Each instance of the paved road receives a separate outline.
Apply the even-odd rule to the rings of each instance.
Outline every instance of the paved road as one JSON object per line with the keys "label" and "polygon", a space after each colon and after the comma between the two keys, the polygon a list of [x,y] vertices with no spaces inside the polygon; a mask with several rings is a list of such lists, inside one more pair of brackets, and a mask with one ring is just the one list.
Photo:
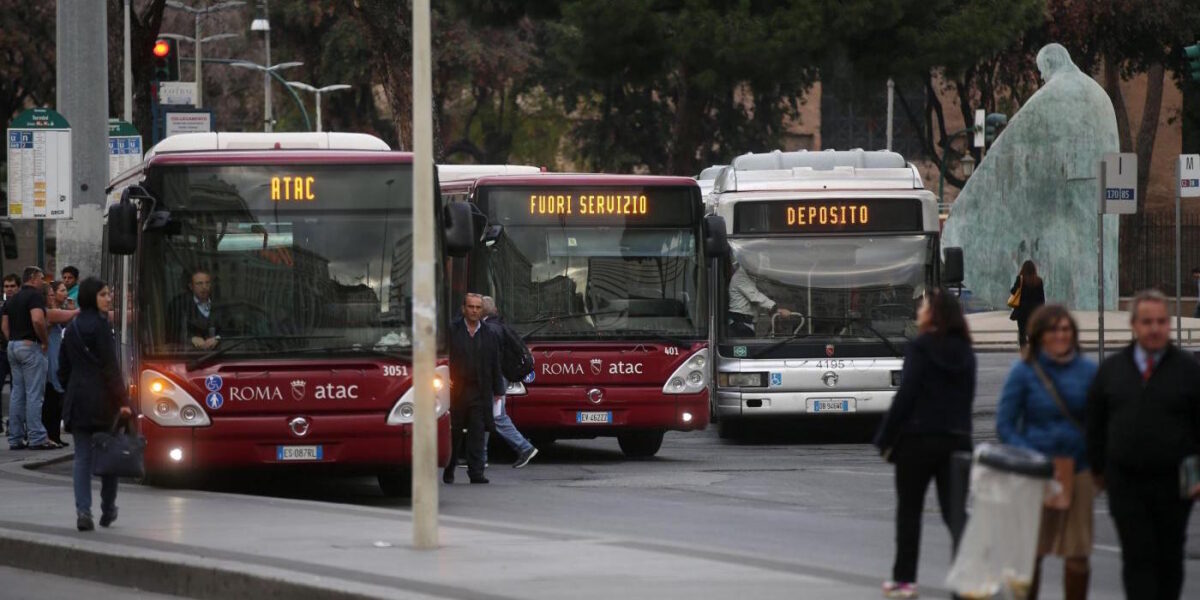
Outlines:
{"label": "paved road", "polygon": [[[547,448],[529,468],[514,471],[495,459],[489,486],[456,485],[442,488],[442,510],[448,515],[506,521],[522,525],[577,529],[660,539],[701,549],[717,549],[785,558],[840,572],[883,579],[891,572],[894,498],[891,471],[863,440],[864,428],[830,428],[826,422],[810,426],[790,425],[762,432],[752,442],[730,443],[718,439],[715,428],[699,433],[669,435],[659,456],[649,461],[624,460],[614,439],[563,442]],[[312,499],[336,503],[405,507],[408,503],[381,496],[372,478],[328,479],[251,476],[208,482],[203,487],[216,491]],[[1102,496],[1097,506],[1097,544],[1094,558],[1093,598],[1120,598],[1119,561],[1116,538]],[[975,422],[977,440],[993,439],[997,394],[1015,354],[982,354]],[[949,541],[931,494],[927,502],[920,580],[940,587],[949,563]],[[1192,560],[1188,566],[1189,583],[1184,597],[1200,597],[1200,519],[1194,519],[1191,529]],[[1059,565],[1051,560],[1045,581],[1060,582]],[[1048,588],[1046,598],[1062,597],[1058,590]],[[853,442],[841,441],[847,436],[860,438]]]}
{"label": "paved road", "polygon": [[178,597],[150,593],[88,581],[69,578],[0,566],[0,597],[15,599],[62,600],[77,600],[84,598],[91,600],[124,600],[128,599],[147,600],[166,600]]}

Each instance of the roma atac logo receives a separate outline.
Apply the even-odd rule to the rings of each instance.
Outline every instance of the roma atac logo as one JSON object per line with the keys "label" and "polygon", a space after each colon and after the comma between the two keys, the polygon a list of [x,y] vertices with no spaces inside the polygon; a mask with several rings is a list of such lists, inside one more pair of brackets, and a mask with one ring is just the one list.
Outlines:
{"label": "roma atac logo", "polygon": [[304,400],[306,396],[306,381],[302,380],[293,380],[291,383],[291,389],[293,398],[298,401]]}
{"label": "roma atac logo", "polygon": [[591,371],[593,375],[598,375],[602,373],[603,369],[603,363],[602,359],[598,358],[593,358],[590,362]]}

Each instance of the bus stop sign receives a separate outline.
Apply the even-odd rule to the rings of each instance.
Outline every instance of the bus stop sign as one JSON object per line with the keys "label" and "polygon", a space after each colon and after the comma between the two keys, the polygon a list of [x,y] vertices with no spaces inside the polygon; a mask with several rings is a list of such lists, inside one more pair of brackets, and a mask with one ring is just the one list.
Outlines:
{"label": "bus stop sign", "polygon": [[1135,153],[1106,153],[1101,164],[1100,212],[1104,214],[1135,214],[1137,210],[1137,158]]}
{"label": "bus stop sign", "polygon": [[1180,155],[1178,165],[1178,170],[1179,186],[1178,190],[1180,198],[1187,198],[1200,197],[1200,154],[1192,154],[1188,155]]}

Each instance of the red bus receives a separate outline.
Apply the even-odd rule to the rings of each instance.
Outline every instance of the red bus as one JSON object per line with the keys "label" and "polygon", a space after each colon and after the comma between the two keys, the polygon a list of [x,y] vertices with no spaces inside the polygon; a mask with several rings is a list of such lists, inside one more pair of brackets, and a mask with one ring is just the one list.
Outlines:
{"label": "red bus", "polygon": [[[122,195],[106,212],[103,272],[115,293],[114,316],[121,362],[147,443],[145,462],[148,483],[174,481],[176,476],[217,469],[297,467],[373,473],[389,496],[408,492],[411,461],[412,383],[412,154],[393,152],[377,137],[341,133],[299,134],[206,133],[172,136],[153,147],[139,166],[118,176],[109,187]],[[441,225],[437,252],[466,252],[475,237],[468,206],[436,210]],[[439,387],[440,463],[449,460],[448,391]],[[444,362],[437,368],[441,379],[448,376]]]}
{"label": "red bus", "polygon": [[507,410],[518,429],[536,440],[615,436],[627,457],[647,457],[658,452],[666,430],[703,430],[709,422],[710,376],[708,341],[710,318],[706,291],[709,260],[727,251],[722,217],[705,216],[699,188],[694,179],[679,177],[559,174],[491,176],[443,185],[446,202],[469,201],[488,219],[482,240],[466,258],[453,260],[452,287],[457,298],[469,290],[494,297],[503,318],[524,338],[535,360],[535,372],[524,381],[509,382]]}

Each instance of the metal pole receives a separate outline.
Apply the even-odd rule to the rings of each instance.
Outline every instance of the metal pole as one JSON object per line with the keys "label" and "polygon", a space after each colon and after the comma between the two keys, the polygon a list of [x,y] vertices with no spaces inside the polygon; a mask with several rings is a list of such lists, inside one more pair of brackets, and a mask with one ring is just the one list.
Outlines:
{"label": "metal pole", "polygon": [[893,147],[893,126],[894,104],[894,80],[890,77],[887,81],[887,112],[886,135],[886,150],[891,151]]}
{"label": "metal pole", "polygon": [[203,84],[201,67],[202,63],[202,55],[201,20],[203,13],[195,13],[194,48],[194,76],[196,89],[195,108],[203,108]]}
{"label": "metal pole", "polygon": [[1105,357],[1105,305],[1104,300],[1105,296],[1104,251],[1104,218],[1106,201],[1104,195],[1107,187],[1106,176],[1106,166],[1103,160],[1098,163],[1098,178],[1099,182],[1098,201],[1098,223],[1097,227],[1098,253],[1098,342],[1098,361],[1102,363]]}
{"label": "metal pole", "polygon": [[321,93],[319,90],[315,92],[316,112],[316,132],[322,132],[321,102]]}
{"label": "metal pole", "polygon": [[1177,345],[1182,345],[1182,269],[1181,246],[1181,192],[1177,183],[1176,187],[1177,191],[1175,207],[1175,258],[1176,272],[1175,276],[1176,294],[1176,331]]}
{"label": "metal pole", "polygon": [[[270,84],[271,76],[269,72],[264,72],[264,132],[273,132],[272,121],[273,117],[271,105],[272,101],[271,88]],[[265,56],[266,60],[264,66],[269,68],[272,64],[270,50],[270,30],[269,27],[265,32]],[[269,11],[266,7],[266,3],[264,1],[264,11],[269,22]]]}
{"label": "metal pole", "polygon": [[430,0],[413,0],[413,138],[414,142],[413,213],[413,313],[414,325],[413,380],[415,403],[412,449],[412,476],[413,542],[417,549],[435,549],[439,546],[438,524],[437,441],[436,410],[433,380],[435,366],[437,302],[435,286],[435,227],[433,193],[432,93],[431,70]]}
{"label": "metal pole", "polygon": [[131,0],[124,0],[124,37],[123,48],[124,56],[123,61],[124,83],[123,110],[123,117],[126,122],[132,123],[133,119],[132,94],[131,42],[130,36],[131,22]]}

